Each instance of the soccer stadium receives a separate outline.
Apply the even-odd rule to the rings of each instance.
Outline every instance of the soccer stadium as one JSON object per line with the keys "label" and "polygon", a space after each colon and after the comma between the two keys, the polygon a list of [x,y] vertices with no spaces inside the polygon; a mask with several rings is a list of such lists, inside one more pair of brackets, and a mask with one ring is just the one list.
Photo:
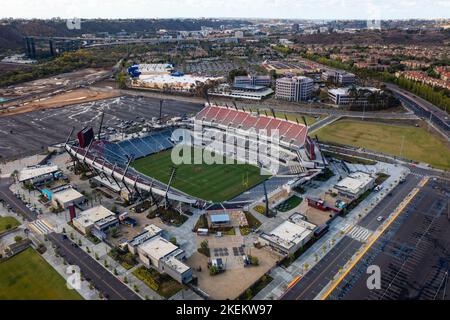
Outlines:
{"label": "soccer stadium", "polygon": [[[165,124],[147,132],[138,133],[119,141],[111,141],[106,138],[95,139],[92,128],[86,128],[78,133],[78,139],[69,143],[70,136],[65,145],[66,150],[74,160],[88,166],[91,170],[118,185],[139,194],[164,197],[165,199],[202,207],[216,203],[239,205],[245,205],[261,198],[265,195],[285,186],[294,186],[309,180],[321,172],[326,163],[316,142],[307,135],[308,131],[306,124],[278,118],[257,112],[249,112],[233,107],[215,105],[207,103],[201,111],[191,118]],[[191,161],[187,163],[175,164],[172,159],[174,153],[192,160],[194,154],[214,156],[216,162],[212,163]],[[276,134],[276,144],[272,138]],[[219,142],[217,136],[224,137]],[[248,135],[249,129],[254,135]],[[188,150],[192,155],[184,154]]]}

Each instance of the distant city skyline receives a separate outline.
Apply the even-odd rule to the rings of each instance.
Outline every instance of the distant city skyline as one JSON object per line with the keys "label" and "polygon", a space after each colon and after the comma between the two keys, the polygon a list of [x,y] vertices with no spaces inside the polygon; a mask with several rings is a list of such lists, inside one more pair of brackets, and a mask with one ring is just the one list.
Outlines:
{"label": "distant city skyline", "polygon": [[0,18],[42,18],[46,19],[55,17],[68,18],[76,17],[85,18],[226,18],[265,18],[288,19],[418,19],[429,19],[450,18],[450,0],[396,0],[317,0],[313,1],[295,0],[186,0],[101,0],[77,0],[20,0],[10,1],[0,0],[1,9]]}

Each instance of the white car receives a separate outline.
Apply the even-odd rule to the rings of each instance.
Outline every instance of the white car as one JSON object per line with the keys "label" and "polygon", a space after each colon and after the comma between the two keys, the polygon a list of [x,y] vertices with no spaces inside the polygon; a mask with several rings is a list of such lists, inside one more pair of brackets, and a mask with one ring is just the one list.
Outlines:
{"label": "white car", "polygon": [[377,219],[378,222],[380,222],[385,218],[383,216],[379,216]]}

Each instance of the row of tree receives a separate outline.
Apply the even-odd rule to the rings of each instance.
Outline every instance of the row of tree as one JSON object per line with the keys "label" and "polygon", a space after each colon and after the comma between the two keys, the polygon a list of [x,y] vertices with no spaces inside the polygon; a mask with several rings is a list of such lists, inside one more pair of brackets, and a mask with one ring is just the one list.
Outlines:
{"label": "row of tree", "polygon": [[357,68],[353,66],[342,62],[311,54],[302,55],[306,58],[331,67],[348,71],[355,74],[362,79],[376,79],[380,81],[392,83],[396,84],[400,87],[417,95],[437,106],[448,113],[450,104],[450,94],[449,90],[441,89],[436,89],[428,85],[417,82],[401,77],[397,77],[393,74],[387,71],[382,72]]}

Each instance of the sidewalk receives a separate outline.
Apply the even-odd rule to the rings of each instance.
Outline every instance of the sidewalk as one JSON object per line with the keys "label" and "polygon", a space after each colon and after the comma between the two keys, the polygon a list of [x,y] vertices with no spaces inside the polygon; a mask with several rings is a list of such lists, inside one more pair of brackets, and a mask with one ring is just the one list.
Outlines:
{"label": "sidewalk", "polygon": [[[130,270],[125,269],[120,263],[116,261],[107,254],[111,250],[110,246],[103,242],[98,244],[94,244],[76,231],[68,223],[66,226],[66,233],[70,239],[70,235],[73,234],[74,242],[79,245],[81,240],[81,248],[100,263],[104,268],[113,274],[115,269],[118,275],[114,275],[123,282],[125,277],[127,278],[127,286],[138,294],[142,299],[155,300],[165,299],[151,289],[144,283],[133,275],[131,271],[140,266],[139,264]],[[98,260],[95,258],[97,253]],[[107,267],[105,267],[105,262],[106,260]],[[136,287],[139,290],[135,290]],[[89,248],[89,253],[87,248]]]}

